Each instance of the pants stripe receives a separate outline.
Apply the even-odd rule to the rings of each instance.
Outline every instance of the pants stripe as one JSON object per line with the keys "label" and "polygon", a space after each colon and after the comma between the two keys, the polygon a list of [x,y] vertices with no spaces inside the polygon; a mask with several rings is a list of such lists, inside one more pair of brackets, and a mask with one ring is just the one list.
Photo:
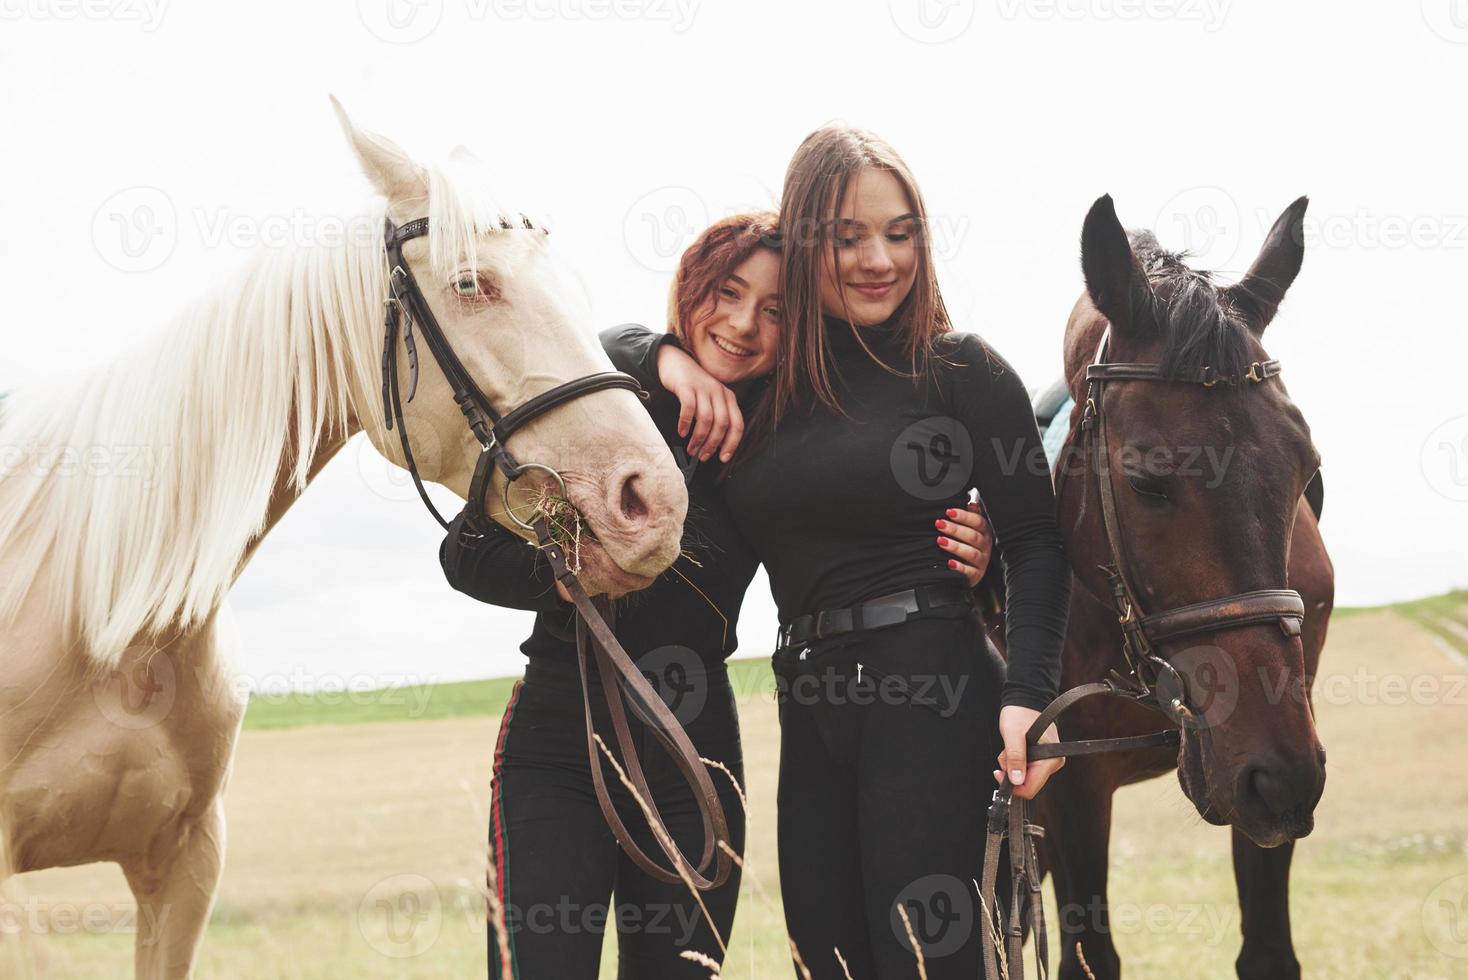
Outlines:
{"label": "pants stripe", "polygon": [[[507,870],[507,832],[503,809],[503,758],[509,729],[523,682],[516,682],[504,711],[493,757],[491,815],[493,855],[497,880],[497,898],[507,920],[509,916],[510,885]],[[498,944],[495,938],[495,928],[493,922],[489,931],[489,972],[491,977],[499,977],[500,965]],[[513,934],[508,938],[513,978],[519,974]]]}

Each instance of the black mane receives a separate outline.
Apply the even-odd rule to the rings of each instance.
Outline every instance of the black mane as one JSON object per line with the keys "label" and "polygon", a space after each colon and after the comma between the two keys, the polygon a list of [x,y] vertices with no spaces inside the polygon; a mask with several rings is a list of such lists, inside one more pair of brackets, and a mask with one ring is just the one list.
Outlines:
{"label": "black mane", "polygon": [[1223,375],[1237,376],[1245,372],[1252,358],[1250,329],[1229,303],[1223,287],[1217,283],[1211,272],[1193,269],[1186,264],[1187,252],[1171,252],[1162,248],[1151,231],[1133,231],[1128,234],[1134,254],[1150,285],[1155,299],[1152,305],[1152,317],[1163,337],[1162,370],[1169,375],[1210,366]]}

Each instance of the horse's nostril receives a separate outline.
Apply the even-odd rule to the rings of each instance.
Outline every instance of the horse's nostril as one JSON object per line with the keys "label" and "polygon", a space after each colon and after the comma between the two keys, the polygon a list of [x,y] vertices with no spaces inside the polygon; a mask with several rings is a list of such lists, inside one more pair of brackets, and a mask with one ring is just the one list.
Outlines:
{"label": "horse's nostril", "polygon": [[637,488],[638,476],[634,474],[628,477],[623,483],[620,496],[620,511],[624,520],[630,523],[640,523],[645,520],[648,514],[648,508]]}

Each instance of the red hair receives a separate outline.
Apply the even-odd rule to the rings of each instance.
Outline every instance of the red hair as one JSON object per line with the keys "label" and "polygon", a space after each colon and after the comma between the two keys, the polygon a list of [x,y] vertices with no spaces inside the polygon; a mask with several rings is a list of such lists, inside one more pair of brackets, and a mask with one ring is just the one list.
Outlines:
{"label": "red hair", "polygon": [[668,329],[686,349],[690,341],[690,327],[698,310],[713,297],[721,284],[760,247],[780,253],[778,217],[774,212],[758,211],[733,214],[712,224],[683,252],[669,294]]}

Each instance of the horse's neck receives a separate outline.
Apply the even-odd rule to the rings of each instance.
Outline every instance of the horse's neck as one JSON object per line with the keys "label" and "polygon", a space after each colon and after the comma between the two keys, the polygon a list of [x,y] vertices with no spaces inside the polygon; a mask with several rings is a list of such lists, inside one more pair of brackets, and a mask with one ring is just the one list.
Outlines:
{"label": "horse's neck", "polygon": [[[244,570],[265,538],[301,496],[305,488],[298,488],[290,473],[283,468],[272,490],[265,520],[260,532],[250,540],[241,556],[236,577]],[[314,481],[326,464],[342,449],[353,430],[349,430],[346,436],[319,443],[310,461],[307,486]],[[293,435],[291,441],[293,449],[296,441]]]}

